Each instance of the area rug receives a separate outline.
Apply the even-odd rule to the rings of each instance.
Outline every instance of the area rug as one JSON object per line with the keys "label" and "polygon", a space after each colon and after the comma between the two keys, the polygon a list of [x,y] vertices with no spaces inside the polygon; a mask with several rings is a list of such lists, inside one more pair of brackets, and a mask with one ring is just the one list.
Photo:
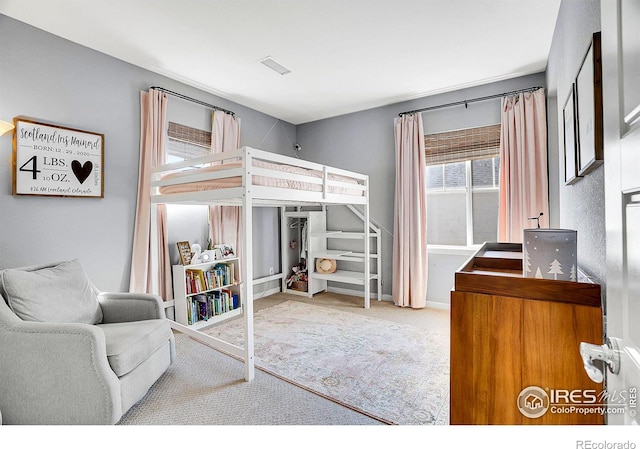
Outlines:
{"label": "area rug", "polygon": [[[403,425],[448,424],[449,376],[448,337],[442,332],[433,332],[412,326],[294,301],[288,301],[259,311],[254,315],[255,361],[256,367],[385,423]],[[233,320],[209,329],[205,333],[243,347],[243,320]]]}

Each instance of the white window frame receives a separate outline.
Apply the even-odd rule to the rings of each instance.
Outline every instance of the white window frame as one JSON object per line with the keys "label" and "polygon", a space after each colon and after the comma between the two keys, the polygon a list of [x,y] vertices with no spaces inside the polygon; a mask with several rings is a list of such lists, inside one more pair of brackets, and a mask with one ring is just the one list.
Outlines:
{"label": "white window frame", "polygon": [[[465,160],[465,167],[466,184],[464,188],[447,188],[445,184],[441,190],[427,189],[426,195],[442,195],[465,192],[466,218],[466,245],[451,245],[427,244],[427,248],[429,252],[443,254],[455,254],[473,252],[480,248],[482,244],[473,244],[473,192],[484,192],[499,191],[499,186],[493,187],[473,187],[472,182],[472,177],[471,160]],[[495,159],[500,157],[498,156],[492,158],[493,169],[492,167],[493,186],[497,184],[496,180]],[[444,164],[440,164],[443,168],[443,185],[444,183]]]}

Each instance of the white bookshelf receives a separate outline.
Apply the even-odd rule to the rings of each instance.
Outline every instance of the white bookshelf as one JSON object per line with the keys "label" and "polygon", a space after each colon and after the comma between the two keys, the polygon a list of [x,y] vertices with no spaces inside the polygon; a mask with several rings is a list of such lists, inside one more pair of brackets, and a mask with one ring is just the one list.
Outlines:
{"label": "white bookshelf", "polygon": [[[240,285],[237,280],[239,274],[238,257],[211,261],[206,263],[173,266],[173,282],[175,317],[176,322],[195,330],[203,329],[219,322],[242,314],[242,301],[240,295]],[[216,279],[215,268],[218,264],[226,266],[228,275],[226,280]],[[201,314],[200,303],[207,304],[206,311],[212,313]],[[230,301],[225,301],[223,293],[231,294]],[[234,309],[233,295],[237,296]],[[192,305],[197,302],[197,307]]]}

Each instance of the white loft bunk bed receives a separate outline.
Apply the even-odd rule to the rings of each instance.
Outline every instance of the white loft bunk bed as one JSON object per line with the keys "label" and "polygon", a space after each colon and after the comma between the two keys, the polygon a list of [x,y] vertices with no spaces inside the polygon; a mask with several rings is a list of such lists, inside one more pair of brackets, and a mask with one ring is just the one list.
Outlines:
{"label": "white loft bunk bed", "polygon": [[[236,150],[165,165],[154,168],[151,191],[151,242],[157,242],[157,204],[199,204],[241,206],[242,253],[240,257],[241,285],[240,289],[244,320],[244,347],[237,346],[172,321],[172,327],[213,347],[243,360],[245,380],[250,382],[254,377],[253,303],[252,206],[357,205],[363,206],[364,240],[364,274],[369,275],[371,271],[370,255],[369,186],[368,176],[287,156],[246,147]],[[156,245],[151,245],[151,268],[153,288],[158,289],[157,269],[159,249]],[[371,292],[369,282],[364,282],[364,307],[369,308]]]}

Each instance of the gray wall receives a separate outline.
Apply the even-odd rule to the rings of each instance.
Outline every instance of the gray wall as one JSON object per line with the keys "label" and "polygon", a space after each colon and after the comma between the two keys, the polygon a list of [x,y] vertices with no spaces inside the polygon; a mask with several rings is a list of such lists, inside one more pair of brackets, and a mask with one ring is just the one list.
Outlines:
{"label": "gray wall", "polygon": [[[564,182],[563,129],[562,111],[594,32],[600,31],[600,1],[582,0],[562,0],[548,62],[546,77],[548,88],[549,122],[550,126],[549,141],[550,159],[556,160],[558,169],[554,175],[559,185],[559,227],[577,230],[578,242],[578,263],[582,270],[604,286],[606,278],[605,229],[604,164],[574,184],[567,187]],[[551,125],[555,126],[552,134]]]}
{"label": "gray wall", "polygon": [[[295,126],[196,89],[165,77],[57,37],[0,14],[0,42],[11,44],[0,46],[0,118],[10,121],[15,116],[21,115],[49,123],[105,134],[104,199],[63,198],[11,195],[11,137],[0,137],[0,268],[79,258],[91,278],[100,289],[120,291],[128,290],[138,174],[140,119],[139,92],[157,85],[233,111],[242,119],[241,143],[271,151],[291,154],[291,142],[295,142],[296,131]],[[269,222],[266,231],[272,234],[258,233],[256,239],[278,241],[279,236],[272,223],[278,219],[277,209],[258,210],[255,215],[256,223]],[[256,276],[277,262],[277,252],[259,250],[263,247],[256,243]],[[193,230],[186,223],[176,225],[187,229],[176,232],[186,240],[202,234],[202,222],[197,220]],[[206,123],[209,112],[201,110],[193,113],[202,123]],[[169,107],[180,107],[171,102]]]}
{"label": "gray wall", "polygon": [[[400,112],[507,92],[528,87],[545,85],[544,73],[536,74],[442,94],[309,123],[297,126],[297,138],[302,147],[301,157],[306,159],[368,174],[370,178],[370,216],[388,231],[383,232],[383,294],[390,295],[392,282],[391,271],[395,171],[393,123]],[[422,113],[425,133],[459,129],[500,123],[500,98],[461,106],[439,109]],[[459,255],[451,254],[429,253],[429,274],[427,299],[430,303],[449,304],[449,290],[453,287],[454,271],[461,266],[470,255],[470,251],[459,251]],[[349,217],[330,208],[328,216],[328,227],[334,228]],[[550,185],[550,198],[557,194],[557,186]],[[551,217],[557,216],[558,210],[552,206]],[[354,227],[357,221],[352,218]]]}

